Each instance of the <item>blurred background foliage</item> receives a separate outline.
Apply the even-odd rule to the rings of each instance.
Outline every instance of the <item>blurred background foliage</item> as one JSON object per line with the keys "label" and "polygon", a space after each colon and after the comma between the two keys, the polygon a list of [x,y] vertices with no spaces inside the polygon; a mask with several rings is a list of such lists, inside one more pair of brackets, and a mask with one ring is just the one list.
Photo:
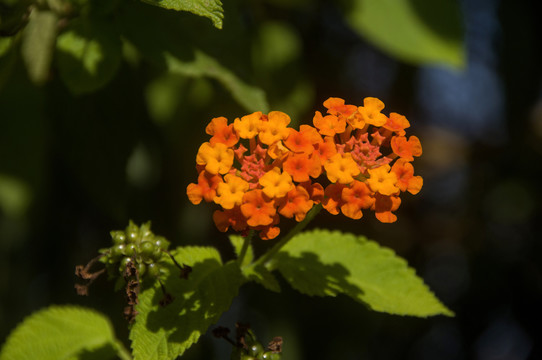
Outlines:
{"label": "blurred background foliage", "polygon": [[[381,98],[389,110],[407,115],[425,150],[415,167],[426,183],[419,196],[405,199],[394,224],[381,224],[369,215],[358,221],[321,214],[313,225],[367,235],[406,258],[449,308],[456,312],[456,318],[413,319],[369,312],[347,298],[307,298],[287,289],[278,295],[248,284],[220,323],[231,328],[236,321],[251,323],[264,342],[279,334],[285,338],[285,359],[542,359],[540,325],[542,296],[541,201],[542,147],[541,28],[534,1],[462,0],[326,0],[206,1],[0,0],[0,339],[30,312],[48,305],[72,303],[94,307],[110,316],[120,336],[126,335],[122,295],[112,293],[113,283],[98,281],[87,299],[75,296],[73,266],[85,263],[109,243],[109,230],[124,228],[130,218],[139,223],[152,220],[154,233],[165,235],[174,245],[201,244],[218,246],[225,258],[233,257],[232,248],[211,222],[212,206],[189,204],[185,187],[196,179],[194,160],[199,144],[207,138],[203,130],[212,117],[225,116],[231,120],[254,111],[285,110],[297,124],[308,123],[326,98],[335,96],[357,105],[368,95]],[[227,359],[228,345],[207,335],[187,353],[186,358]]]}

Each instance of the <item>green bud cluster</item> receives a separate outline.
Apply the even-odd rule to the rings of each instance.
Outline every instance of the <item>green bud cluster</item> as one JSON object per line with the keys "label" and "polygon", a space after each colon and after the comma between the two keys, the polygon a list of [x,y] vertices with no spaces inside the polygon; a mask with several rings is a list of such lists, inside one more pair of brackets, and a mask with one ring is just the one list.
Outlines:
{"label": "green bud cluster", "polygon": [[249,329],[245,335],[244,340],[246,347],[240,348],[234,348],[230,358],[233,360],[281,360],[281,353],[265,350],[261,343],[257,341],[256,337],[252,330]]}
{"label": "green bud cluster", "polygon": [[129,262],[135,266],[138,271],[139,277],[142,278],[147,275],[151,277],[157,277],[161,275],[162,261],[168,257],[167,252],[170,243],[163,237],[153,234],[150,229],[150,222],[145,223],[138,227],[131,220],[125,230],[119,230],[111,231],[113,246],[100,250],[102,256],[100,261],[106,264],[110,276],[116,277],[118,274],[123,275]]}

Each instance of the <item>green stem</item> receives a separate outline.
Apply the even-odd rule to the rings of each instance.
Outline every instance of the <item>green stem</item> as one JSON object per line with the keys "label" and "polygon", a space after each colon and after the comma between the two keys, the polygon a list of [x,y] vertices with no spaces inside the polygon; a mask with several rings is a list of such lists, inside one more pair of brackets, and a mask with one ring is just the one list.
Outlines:
{"label": "green stem", "polygon": [[118,357],[122,360],[131,360],[133,359],[131,355],[120,341],[116,341],[115,345],[117,352]]}
{"label": "green stem", "polygon": [[319,204],[308,212],[304,220],[300,222],[284,237],[278,242],[266,253],[259,258],[255,263],[255,265],[264,265],[268,263],[280,250],[283,247],[296,235],[303,230],[310,221],[319,213],[322,208],[322,204]]}
{"label": "green stem", "polygon": [[254,230],[250,230],[248,234],[244,239],[244,241],[238,258],[238,262],[240,266],[242,265],[244,258],[245,257],[251,241],[251,237],[252,238],[254,234]]}

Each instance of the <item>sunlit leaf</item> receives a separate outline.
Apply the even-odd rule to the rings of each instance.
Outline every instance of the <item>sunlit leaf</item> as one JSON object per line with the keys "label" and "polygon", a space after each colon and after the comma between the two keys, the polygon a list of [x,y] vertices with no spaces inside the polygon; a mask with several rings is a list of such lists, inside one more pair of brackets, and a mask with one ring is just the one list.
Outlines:
{"label": "sunlit leaf", "polygon": [[396,256],[392,250],[380,246],[375,242],[349,234],[319,230],[298,234],[278,253],[275,266],[293,287],[304,294],[320,296],[333,296],[343,293],[367,305],[373,310],[393,314],[423,317],[442,314],[450,316],[454,314],[442,304],[402,258]]}
{"label": "sunlit leaf", "polygon": [[391,55],[405,61],[416,64],[430,64],[441,63],[460,68],[465,64],[465,53],[461,17],[458,1],[450,0],[435,1],[429,0],[362,0],[357,1],[350,1],[350,7],[345,10],[345,16],[351,27],[375,45]]}
{"label": "sunlit leaf", "polygon": [[139,296],[139,304],[136,309],[139,313],[130,334],[134,356],[136,360],[141,359],[148,360],[173,359],[182,354],[206,331],[209,326],[217,322],[223,312],[228,309],[242,282],[242,277],[236,262],[223,265],[217,249],[206,247],[179,247],[174,252],[174,257],[179,263],[191,266],[193,270],[186,279],[179,278],[179,269],[171,264],[167,269],[165,288],[174,298],[172,303],[164,307],[158,306],[163,294],[158,284],[141,292]]}
{"label": "sunlit leaf", "polygon": [[[254,258],[253,246],[249,245],[242,263],[241,270],[242,273],[248,281],[253,281],[258,283],[267,289],[276,292],[280,292],[280,286],[274,275],[262,265],[251,265]],[[239,257],[245,238],[238,235],[230,235],[229,238],[234,248],[234,252]]]}
{"label": "sunlit leaf", "polygon": [[220,0],[142,0],[146,3],[168,9],[180,11],[187,11],[197,15],[209,18],[213,23],[216,28],[221,29],[223,24],[223,16],[224,18],[222,3]]}
{"label": "sunlit leaf", "polygon": [[53,306],[33,314],[24,320],[9,336],[0,354],[0,360],[39,360],[80,359],[84,353],[85,359],[94,358],[89,356],[94,352],[99,353],[102,359],[111,359],[115,357],[116,349],[120,346],[114,336],[113,329],[107,318],[93,310],[72,306]]}

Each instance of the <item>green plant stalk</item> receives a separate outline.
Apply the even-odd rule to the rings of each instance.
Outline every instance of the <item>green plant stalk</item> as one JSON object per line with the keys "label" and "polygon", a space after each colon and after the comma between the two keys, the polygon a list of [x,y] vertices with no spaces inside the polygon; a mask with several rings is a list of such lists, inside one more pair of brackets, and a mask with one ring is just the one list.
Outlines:
{"label": "green plant stalk", "polygon": [[240,252],[238,259],[238,263],[241,267],[242,266],[244,258],[246,255],[246,254],[251,242],[251,240],[254,234],[254,230],[250,230],[248,234],[244,239],[243,245]]}
{"label": "green plant stalk", "polygon": [[132,356],[131,355],[126,349],[120,341],[117,341],[115,344],[115,348],[117,352],[118,357],[122,360],[133,360]]}
{"label": "green plant stalk", "polygon": [[322,208],[322,204],[318,204],[312,209],[308,212],[304,220],[300,222],[284,237],[278,242],[267,252],[260,257],[254,264],[255,266],[260,265],[267,265],[272,259],[280,250],[283,247],[296,235],[303,230],[312,219],[319,213]]}

